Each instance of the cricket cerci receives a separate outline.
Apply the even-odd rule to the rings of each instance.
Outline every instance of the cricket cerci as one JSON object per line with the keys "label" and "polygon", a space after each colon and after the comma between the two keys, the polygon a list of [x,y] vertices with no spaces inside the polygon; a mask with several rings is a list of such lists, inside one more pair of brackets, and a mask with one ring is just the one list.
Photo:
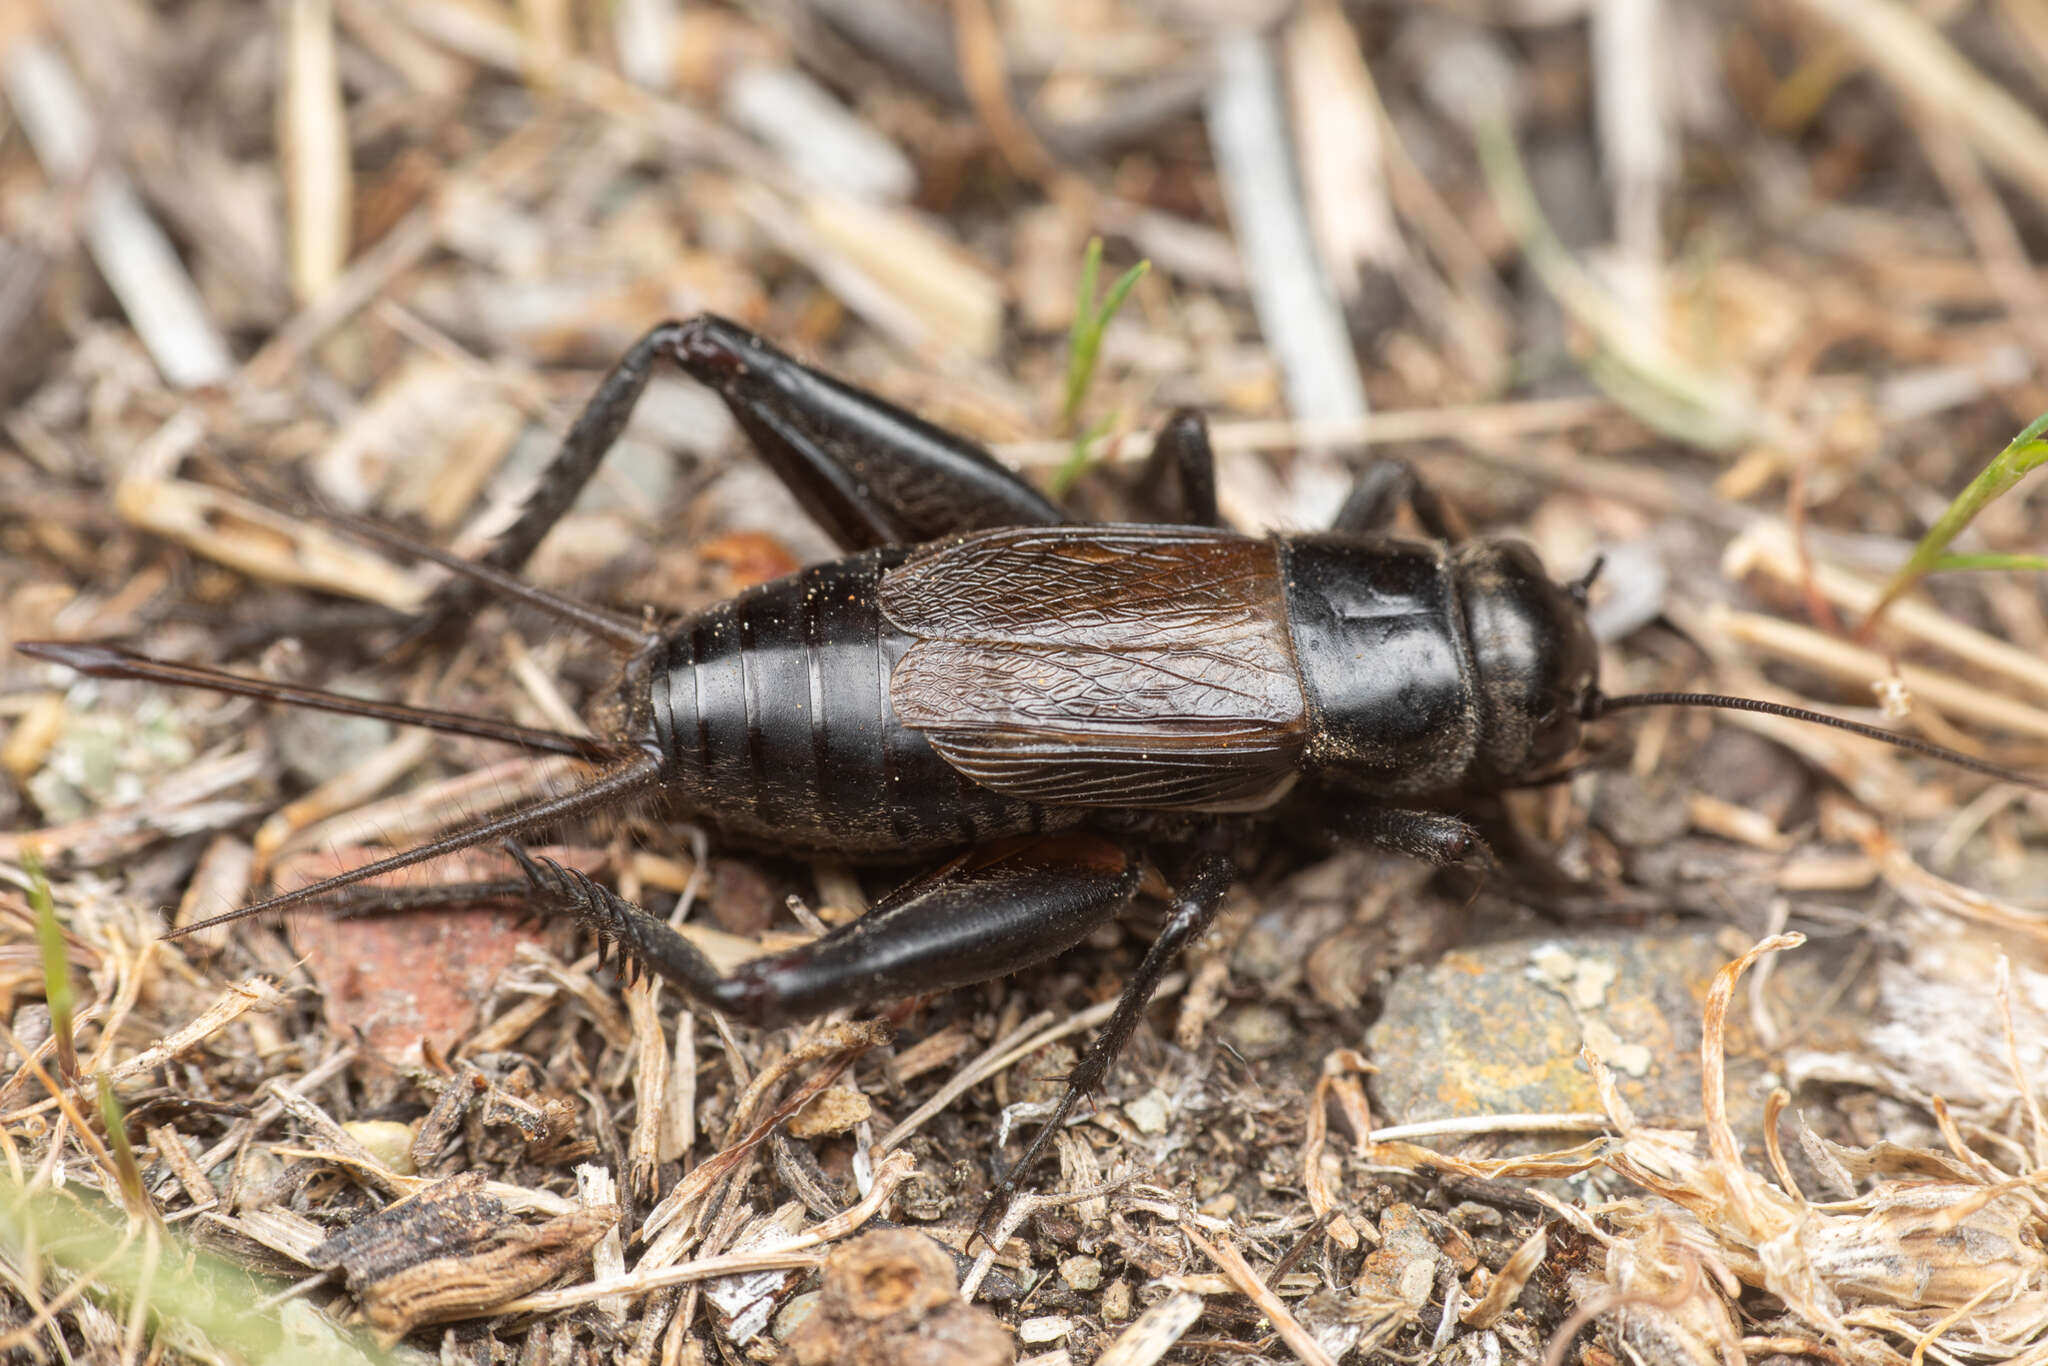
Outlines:
{"label": "cricket cerci", "polygon": [[[1562,775],[1588,722],[1626,706],[1701,705],[1768,711],[1852,730],[2033,787],[2041,782],[1852,721],[1704,693],[1603,697],[1584,609],[1587,581],[1554,583],[1529,547],[1511,540],[1454,540],[1430,491],[1400,462],[1371,464],[1328,532],[1252,538],[1220,524],[1205,424],[1183,411],[1161,428],[1147,475],[1174,483],[1185,525],[1077,523],[973,443],[795,361],[734,322],[703,316],[653,328],[601,383],[517,521],[480,562],[460,561],[372,528],[357,529],[458,570],[414,630],[462,618],[489,591],[547,610],[623,657],[593,741],[486,720],[290,689],[84,643],[30,642],[24,652],[87,672],[220,688],[582,755],[593,770],[580,788],[221,918],[316,901],[364,879],[485,841],[511,841],[600,808],[651,801],[746,845],[907,867],[909,877],[863,916],[803,946],[720,972],[670,926],[585,876],[518,851],[536,911],[574,917],[698,1004],[761,1026],[993,979],[1069,951],[1133,900],[1149,863],[1172,889],[1169,915],[1049,1119],[993,1192],[982,1226],[1001,1210],[1079,1098],[1099,1087],[1172,961],[1213,919],[1256,827],[1275,822],[1450,865],[1484,849],[1460,803]],[[761,456],[838,545],[843,557],[759,586],[661,630],[528,587],[514,576],[619,435],[657,363],[666,360],[719,392]],[[1431,540],[1387,534],[1405,506]]]}

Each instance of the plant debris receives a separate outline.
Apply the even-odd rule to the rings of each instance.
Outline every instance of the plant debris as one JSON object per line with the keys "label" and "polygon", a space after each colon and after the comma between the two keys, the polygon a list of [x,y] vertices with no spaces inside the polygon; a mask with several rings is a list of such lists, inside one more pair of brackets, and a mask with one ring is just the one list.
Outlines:
{"label": "plant debris", "polygon": [[928,1236],[908,1230],[896,1229],[867,1233],[840,1246],[823,1262],[821,1288],[814,1306],[787,1335],[788,1352],[800,1366],[984,1366],[1009,1366],[1017,1354],[1011,1335],[993,1314],[959,1299],[953,1262]]}
{"label": "plant debris", "polygon": [[[1981,1366],[2048,1355],[2048,800],[1848,735],[1757,716],[1663,712],[1605,723],[1586,769],[1479,811],[1502,866],[1484,878],[1268,834],[1227,907],[988,1246],[968,1230],[1157,927],[1154,902],[1042,970],[854,1019],[756,1031],[687,1007],[562,926],[523,923],[509,861],[484,849],[411,871],[343,915],[161,934],[555,789],[575,760],[73,673],[13,652],[17,640],[103,641],[242,674],[581,734],[602,679],[572,637],[491,606],[448,648],[385,658],[392,627],[439,579],[260,494],[283,488],[474,555],[505,525],[604,369],[654,322],[710,311],[981,442],[1091,518],[1161,515],[1142,475],[1158,421],[1184,405],[1209,415],[1223,512],[1246,529],[1319,524],[1371,457],[1408,459],[1480,533],[1526,536],[1560,578],[1607,557],[1591,606],[1614,691],[1710,687],[1885,722],[2006,765],[2048,771],[2048,617],[2039,418],[2048,395],[2048,27],[2029,4],[1915,5],[1903,0],[1524,0],[1421,4],[626,0],[587,6],[504,0],[27,0],[0,13],[0,1359],[31,1361],[1144,1363],[1218,1361]],[[660,374],[591,488],[528,566],[534,582],[642,621],[684,614],[831,553],[709,394]],[[788,947],[860,913],[894,875],[723,849],[689,826],[644,813],[574,831],[548,854],[663,914],[720,965]],[[459,882],[473,904],[406,911]]]}

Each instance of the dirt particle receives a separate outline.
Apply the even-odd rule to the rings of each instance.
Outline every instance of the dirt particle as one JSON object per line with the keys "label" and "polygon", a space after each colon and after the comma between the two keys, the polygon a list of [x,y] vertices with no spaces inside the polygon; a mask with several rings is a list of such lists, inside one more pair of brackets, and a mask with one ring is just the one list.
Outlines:
{"label": "dirt particle", "polygon": [[991,1313],[959,1299],[953,1261],[929,1238],[903,1228],[870,1233],[841,1246],[826,1260],[816,1308],[792,1329],[787,1340],[792,1360],[800,1366],[1007,1366],[1015,1360],[1015,1341]]}

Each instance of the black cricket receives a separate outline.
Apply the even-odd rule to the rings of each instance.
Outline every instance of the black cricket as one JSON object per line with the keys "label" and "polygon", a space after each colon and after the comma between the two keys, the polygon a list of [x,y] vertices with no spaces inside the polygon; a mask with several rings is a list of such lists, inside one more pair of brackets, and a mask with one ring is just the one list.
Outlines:
{"label": "black cricket", "polygon": [[[1148,860],[1174,888],[1168,917],[1050,1118],[995,1189],[979,1223],[986,1230],[1081,1097],[1099,1087],[1175,956],[1208,927],[1238,871],[1236,852],[1262,822],[1385,847],[1442,866],[1485,854],[1480,834],[1457,809],[1475,797],[1563,777],[1587,722],[1627,706],[1702,705],[1767,712],[1840,727],[2033,788],[2040,780],[1870,726],[1751,699],[1680,693],[1603,697],[1583,608],[1590,578],[1559,586],[1521,542],[1453,539],[1442,507],[1404,463],[1370,465],[1329,532],[1253,539],[1221,526],[1205,423],[1178,412],[1161,429],[1147,474],[1175,492],[1185,525],[1078,524],[973,443],[795,361],[737,324],[706,315],[649,331],[602,382],[515,524],[479,563],[461,561],[351,518],[341,524],[459,572],[411,628],[418,637],[467,616],[491,589],[586,630],[624,657],[592,741],[459,715],[371,703],[152,660],[105,646],[33,641],[21,650],[89,673],[205,686],[583,755],[598,771],[580,788],[206,924],[326,898],[359,881],[485,841],[509,841],[570,817],[650,797],[739,843],[923,868],[854,923],[724,975],[665,923],[585,876],[514,849],[536,911],[573,916],[697,1003],[760,1026],[990,980],[1070,950],[1134,899]],[[652,633],[636,622],[542,592],[513,577],[597,467],[662,359],[720,392],[759,453],[845,553]],[[1433,540],[1386,534],[1405,506]]]}

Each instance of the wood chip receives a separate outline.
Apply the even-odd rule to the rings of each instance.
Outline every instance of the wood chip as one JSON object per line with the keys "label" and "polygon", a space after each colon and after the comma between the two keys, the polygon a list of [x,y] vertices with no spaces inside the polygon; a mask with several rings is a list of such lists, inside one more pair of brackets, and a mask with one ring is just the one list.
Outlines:
{"label": "wood chip", "polygon": [[115,488],[115,509],[127,524],[163,537],[259,580],[307,587],[408,612],[417,608],[425,597],[425,583],[374,552],[329,531],[215,487],[182,480],[125,479]]}
{"label": "wood chip", "polygon": [[887,291],[934,339],[983,359],[992,358],[1000,347],[1003,309],[1001,279],[958,244],[906,210],[868,204],[845,196],[811,195],[800,205],[803,224],[816,239]]}
{"label": "wood chip", "polygon": [[1155,1366],[1185,1335],[1203,1311],[1204,1301],[1200,1295],[1183,1290],[1175,1292],[1146,1311],[1118,1336],[1097,1360],[1097,1366]]}
{"label": "wood chip", "polygon": [[350,1290],[361,1299],[366,1316],[388,1346],[419,1325],[479,1317],[585,1263],[590,1252],[618,1223],[618,1209],[612,1206],[574,1210],[535,1226],[517,1222],[503,1205],[484,1191],[481,1174],[467,1174],[445,1181],[404,1202],[354,1224],[308,1251],[310,1264],[342,1270]]}
{"label": "wood chip", "polygon": [[916,172],[909,158],[883,134],[861,120],[834,95],[795,67],[761,64],[738,72],[726,83],[723,107],[728,118],[770,146],[801,182],[816,190],[874,204],[906,201],[916,190]]}
{"label": "wood chip", "polygon": [[302,303],[319,298],[339,278],[348,259],[352,221],[353,172],[336,56],[332,0],[287,0],[284,29],[284,102],[280,118],[280,138],[286,169],[290,275],[294,292]]}

